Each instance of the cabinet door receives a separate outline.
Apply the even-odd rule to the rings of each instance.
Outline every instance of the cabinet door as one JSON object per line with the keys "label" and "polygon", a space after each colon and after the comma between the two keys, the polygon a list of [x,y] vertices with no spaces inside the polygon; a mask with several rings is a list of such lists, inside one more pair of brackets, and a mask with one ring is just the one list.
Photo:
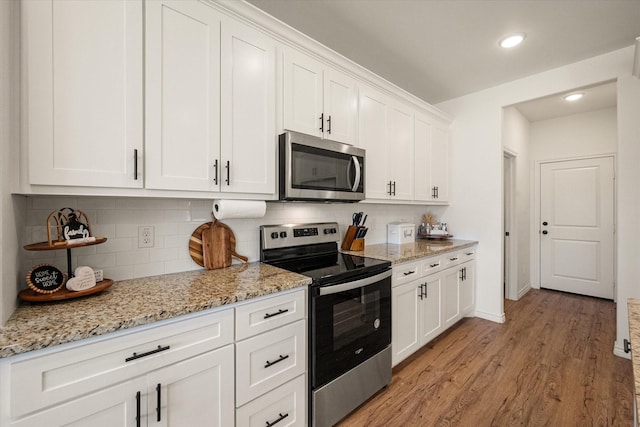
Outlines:
{"label": "cabinet door", "polygon": [[432,193],[430,184],[431,162],[429,151],[431,146],[431,138],[432,126],[428,120],[424,117],[419,115],[415,115],[414,122],[414,200],[419,201],[432,201]]}
{"label": "cabinet door", "polygon": [[[179,426],[217,426],[224,427],[233,425],[235,416],[233,391],[234,387],[234,352],[232,344],[220,349],[174,364],[148,375],[148,413],[149,425],[174,427]],[[160,401],[160,411],[158,411],[158,401]]]}
{"label": "cabinet door", "polygon": [[321,128],[324,129],[324,122],[321,116],[323,112],[323,68],[321,63],[303,54],[293,50],[286,50],[284,56],[284,129],[296,131],[310,135],[322,136]]}
{"label": "cabinet door", "polygon": [[460,268],[463,268],[463,278],[460,285],[461,314],[464,316],[473,315],[475,291],[475,261],[469,261],[462,264]]}
{"label": "cabinet door", "polygon": [[421,301],[420,298],[420,285],[424,282],[419,279],[405,284],[398,286],[392,288],[392,366],[396,365],[418,349],[421,345],[419,332],[420,310]]}
{"label": "cabinet door", "polygon": [[434,274],[423,279],[426,285],[424,296],[422,302],[422,306],[420,322],[421,340],[421,345],[425,344],[440,334],[444,329],[442,310],[442,284],[443,280],[441,274]]}
{"label": "cabinet door", "polygon": [[360,90],[359,97],[359,115],[358,146],[366,150],[365,174],[366,178],[366,199],[389,199],[388,163],[386,145],[387,101],[383,95],[369,88]]}
{"label": "cabinet door", "polygon": [[430,192],[435,186],[435,197],[432,196],[432,201],[441,202],[449,202],[449,196],[449,133],[448,129],[435,125],[432,129],[432,135],[430,149],[430,186],[429,184]]}
{"label": "cabinet door", "polygon": [[[87,426],[96,427],[111,427],[116,426],[131,427],[147,424],[147,403],[145,394],[146,384],[144,378],[134,379],[70,401],[65,403],[20,419],[9,424],[13,427],[69,426],[82,427]],[[140,424],[136,423],[136,416],[140,416]]]}
{"label": "cabinet door", "polygon": [[219,146],[220,130],[219,126],[220,84],[220,17],[211,7],[196,1],[161,0],[146,2],[146,95],[145,160],[146,170],[146,188],[207,191],[219,188],[218,176],[214,176],[216,167],[220,171]]}
{"label": "cabinet door", "polygon": [[25,99],[29,164],[29,179],[31,184],[109,187],[142,187],[142,175],[134,176],[136,157],[140,167],[142,158],[143,88],[142,78],[143,21],[141,0],[95,1],[57,1],[48,0],[22,2],[23,12],[26,93]]}
{"label": "cabinet door", "polygon": [[446,329],[455,323],[461,318],[460,305],[460,291],[459,287],[461,271],[461,267],[449,268],[443,272],[443,302],[444,324],[445,329]]}
{"label": "cabinet door", "polygon": [[413,145],[413,115],[411,111],[403,106],[399,105],[390,105],[387,111],[387,160],[389,163],[389,178],[393,183],[392,195],[391,198],[395,200],[413,200],[414,188],[414,175],[413,170],[414,166]]}
{"label": "cabinet door", "polygon": [[324,108],[325,132],[324,136],[328,139],[354,145],[356,141],[356,126],[357,108],[356,85],[355,80],[328,67],[324,69],[324,93],[323,102]]}
{"label": "cabinet door", "polygon": [[221,192],[275,194],[276,133],[275,126],[275,41],[265,35],[242,24],[228,19],[222,23],[221,56],[221,142]]}

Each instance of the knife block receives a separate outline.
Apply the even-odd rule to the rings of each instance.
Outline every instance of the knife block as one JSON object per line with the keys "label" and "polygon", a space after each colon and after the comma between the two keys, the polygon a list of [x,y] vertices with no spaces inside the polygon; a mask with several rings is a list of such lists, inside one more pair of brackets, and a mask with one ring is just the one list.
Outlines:
{"label": "knife block", "polygon": [[341,250],[345,250],[360,251],[364,250],[364,239],[355,239],[356,234],[358,230],[358,226],[349,226],[346,233],[341,246]]}

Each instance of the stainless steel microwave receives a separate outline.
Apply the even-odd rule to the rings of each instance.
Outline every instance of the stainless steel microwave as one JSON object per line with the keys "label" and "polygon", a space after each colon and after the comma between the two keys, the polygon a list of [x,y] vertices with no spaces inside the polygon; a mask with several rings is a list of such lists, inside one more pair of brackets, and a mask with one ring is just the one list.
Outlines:
{"label": "stainless steel microwave", "polygon": [[313,201],[356,202],[365,199],[364,167],[365,161],[365,150],[345,144],[295,132],[289,131],[279,135],[279,199],[285,201]]}

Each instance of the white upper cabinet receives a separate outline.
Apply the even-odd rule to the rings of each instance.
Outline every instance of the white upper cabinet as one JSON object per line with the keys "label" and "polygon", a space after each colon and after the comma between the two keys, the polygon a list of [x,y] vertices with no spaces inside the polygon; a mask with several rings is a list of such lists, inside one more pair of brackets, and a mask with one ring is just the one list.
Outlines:
{"label": "white upper cabinet", "polygon": [[275,194],[276,161],[275,92],[276,79],[275,74],[275,61],[276,49],[275,42],[267,36],[240,23],[226,19],[222,24],[221,129],[221,166],[220,187],[222,192]]}
{"label": "white upper cabinet", "polygon": [[22,2],[23,32],[23,47],[26,63],[25,72],[26,90],[25,95],[26,129],[25,136],[28,148],[29,184],[108,187],[142,187],[142,165],[143,33],[142,0],[102,1],[83,1],[79,0],[59,1],[43,0]]}
{"label": "white upper cabinet", "polygon": [[217,189],[215,169],[220,170],[220,92],[220,16],[211,8],[201,3],[191,1],[164,0],[147,2],[146,11],[146,187],[153,189],[178,189],[209,191]]}
{"label": "white upper cabinet", "polygon": [[415,139],[414,144],[414,164],[415,200],[438,204],[449,203],[449,129],[424,115],[416,114],[414,128]]}
{"label": "white upper cabinet", "polygon": [[290,130],[350,144],[355,144],[356,138],[355,132],[356,128],[357,105],[356,86],[355,80],[308,56],[294,50],[290,49],[284,52],[284,103],[284,128]]}
{"label": "white upper cabinet", "polygon": [[370,88],[361,88],[359,96],[359,142],[358,146],[366,150],[366,163],[365,167],[366,183],[366,199],[413,201],[413,115],[410,109],[405,107],[386,96]]}
{"label": "white upper cabinet", "polygon": [[147,3],[146,39],[147,57],[146,100],[147,188],[158,189],[271,194],[275,193],[275,42],[261,33],[224,16],[205,4],[194,1],[162,0]]}

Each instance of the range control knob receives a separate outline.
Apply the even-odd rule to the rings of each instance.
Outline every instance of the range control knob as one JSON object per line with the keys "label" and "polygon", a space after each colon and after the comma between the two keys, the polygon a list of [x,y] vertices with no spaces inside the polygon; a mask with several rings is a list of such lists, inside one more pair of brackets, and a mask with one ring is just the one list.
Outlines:
{"label": "range control knob", "polygon": [[332,234],[333,234],[337,233],[337,229],[336,228],[332,228],[331,230]]}
{"label": "range control knob", "polygon": [[323,231],[324,234],[329,234],[333,231],[330,229],[326,229],[326,227]]}
{"label": "range control knob", "polygon": [[277,239],[278,237],[278,233],[276,232],[272,232],[270,235],[272,239]]}
{"label": "range control knob", "polygon": [[280,237],[282,238],[286,238],[287,236],[287,232],[285,231],[281,231],[280,233]]}

